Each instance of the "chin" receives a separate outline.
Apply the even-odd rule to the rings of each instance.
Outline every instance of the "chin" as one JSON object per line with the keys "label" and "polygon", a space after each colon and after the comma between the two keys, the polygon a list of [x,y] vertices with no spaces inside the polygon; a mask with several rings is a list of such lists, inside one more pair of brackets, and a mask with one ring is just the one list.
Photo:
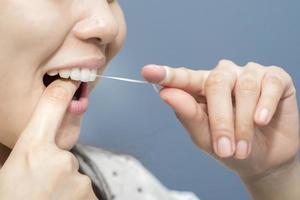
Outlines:
{"label": "chin", "polygon": [[68,113],[66,113],[65,117],[59,130],[56,137],[56,142],[57,146],[61,149],[67,150],[71,150],[76,144],[78,141],[80,135],[81,123],[81,116],[72,115]]}

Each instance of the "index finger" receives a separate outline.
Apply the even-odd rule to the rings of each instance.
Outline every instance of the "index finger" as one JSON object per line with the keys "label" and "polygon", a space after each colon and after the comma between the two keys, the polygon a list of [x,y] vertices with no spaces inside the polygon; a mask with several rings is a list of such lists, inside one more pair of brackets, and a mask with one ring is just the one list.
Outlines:
{"label": "index finger", "polygon": [[80,84],[79,82],[67,80],[58,79],[52,83],[46,88],[39,101],[28,125],[22,134],[19,140],[26,139],[32,140],[40,142],[50,142],[55,143],[56,133],[60,126],[68,106]]}
{"label": "index finger", "polygon": [[142,74],[147,81],[154,83],[160,84],[161,86],[168,87],[172,87],[199,94],[203,92],[204,90],[205,81],[209,75],[209,71],[205,70],[194,70],[183,67],[179,68],[172,68],[167,66],[163,66],[155,65],[151,64],[153,65],[148,65],[143,68],[142,70]]}

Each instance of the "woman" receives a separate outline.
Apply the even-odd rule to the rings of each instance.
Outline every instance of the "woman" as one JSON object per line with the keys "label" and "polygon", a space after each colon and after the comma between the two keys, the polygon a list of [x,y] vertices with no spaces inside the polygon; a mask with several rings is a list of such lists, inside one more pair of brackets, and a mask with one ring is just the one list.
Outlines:
{"label": "woman", "polygon": [[[73,0],[57,1],[49,0],[41,1],[1,0],[0,5],[0,51],[1,95],[2,99],[0,119],[1,132],[0,137],[1,146],[0,199],[70,199],[74,200],[91,199],[168,199],[172,200],[197,199],[193,194],[174,192],[167,189],[132,157],[124,155],[118,155],[91,147],[76,145],[80,130],[80,120],[88,105],[88,95],[96,85],[96,74],[101,74],[107,64],[120,49],[125,39],[126,27],[121,9],[116,1],[96,0],[77,1]],[[280,67],[265,67],[255,63],[250,63],[243,67],[238,66],[231,61],[223,60],[211,71],[196,71],[185,68],[175,68],[150,65],[144,67],[142,73],[146,80],[163,86],[159,96],[174,109],[177,117],[190,134],[195,144],[234,171],[241,179],[254,199],[300,199],[300,193],[296,185],[300,182],[298,154],[299,143],[298,132],[298,112],[295,87],[290,76]]]}

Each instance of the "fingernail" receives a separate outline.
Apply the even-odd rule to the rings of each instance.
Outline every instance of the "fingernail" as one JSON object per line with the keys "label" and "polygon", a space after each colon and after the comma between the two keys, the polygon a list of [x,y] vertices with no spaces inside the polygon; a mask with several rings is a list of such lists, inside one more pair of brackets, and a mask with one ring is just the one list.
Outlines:
{"label": "fingernail", "polygon": [[148,81],[153,82],[151,83],[156,83],[160,84],[161,83],[166,79],[167,75],[167,71],[166,67],[157,65],[151,65],[144,67],[147,68],[151,69],[152,73],[148,75]]}
{"label": "fingernail", "polygon": [[268,109],[265,108],[260,111],[259,121],[263,123],[267,123],[268,121],[269,116],[269,112]]}
{"label": "fingernail", "polygon": [[249,146],[247,141],[245,140],[240,140],[237,145],[236,153],[236,157],[240,159],[244,159],[247,158],[249,151]]}
{"label": "fingernail", "polygon": [[217,147],[218,155],[222,157],[227,157],[231,156],[233,152],[232,152],[233,150],[231,140],[227,137],[220,137],[218,140],[218,144],[217,144],[218,146]]}

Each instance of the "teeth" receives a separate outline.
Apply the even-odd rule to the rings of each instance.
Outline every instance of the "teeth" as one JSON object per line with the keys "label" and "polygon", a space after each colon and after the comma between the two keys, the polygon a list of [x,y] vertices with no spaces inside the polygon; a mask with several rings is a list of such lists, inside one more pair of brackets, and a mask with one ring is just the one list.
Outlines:
{"label": "teeth", "polygon": [[72,68],[71,75],[71,79],[77,81],[79,81],[81,78],[81,73],[79,68],[74,68],[73,70]]}
{"label": "teeth", "polygon": [[91,71],[90,76],[90,80],[88,80],[92,82],[95,81],[96,79],[97,70],[95,69],[94,69],[92,70]]}
{"label": "teeth", "polygon": [[50,76],[54,76],[60,74],[58,75],[62,78],[68,79],[69,78],[76,81],[87,82],[92,82],[96,80],[96,78],[97,70],[95,69],[80,68],[74,68],[69,70],[65,69],[57,71],[58,70],[51,71],[46,73]]}
{"label": "teeth", "polygon": [[71,73],[70,70],[59,70],[59,76],[66,79],[70,77]]}
{"label": "teeth", "polygon": [[56,76],[58,73],[58,71],[56,70],[54,71],[47,72],[48,75],[51,76]]}
{"label": "teeth", "polygon": [[82,69],[81,72],[81,81],[84,82],[88,82],[90,79],[91,70],[87,69]]}

